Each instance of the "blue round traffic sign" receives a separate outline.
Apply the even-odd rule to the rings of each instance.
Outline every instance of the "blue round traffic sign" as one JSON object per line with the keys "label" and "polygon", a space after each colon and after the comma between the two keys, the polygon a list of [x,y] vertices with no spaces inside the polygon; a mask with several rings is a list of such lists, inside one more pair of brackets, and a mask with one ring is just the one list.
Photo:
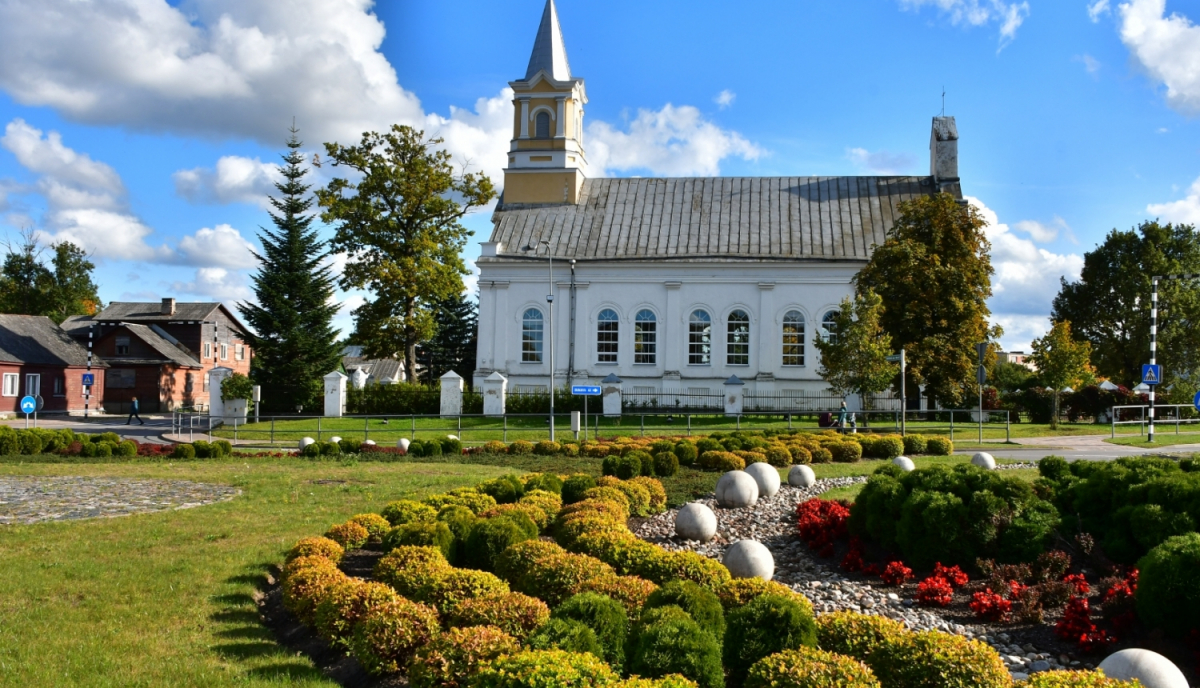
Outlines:
{"label": "blue round traffic sign", "polygon": [[1198,392],[1194,398],[1194,405],[1197,410],[1200,411],[1200,392]]}
{"label": "blue round traffic sign", "polygon": [[28,414],[34,413],[37,408],[37,402],[35,397],[26,395],[20,400],[20,408],[23,413]]}

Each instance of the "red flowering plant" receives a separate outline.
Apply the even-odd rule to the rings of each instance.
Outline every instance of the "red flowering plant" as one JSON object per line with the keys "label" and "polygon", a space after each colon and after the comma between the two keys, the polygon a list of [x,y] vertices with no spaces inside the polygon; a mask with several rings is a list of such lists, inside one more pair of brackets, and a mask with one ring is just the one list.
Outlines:
{"label": "red flowering plant", "polygon": [[939,576],[946,580],[952,587],[957,588],[961,587],[969,581],[968,575],[958,566],[945,567],[939,562],[935,564],[933,576]]}
{"label": "red flowering plant", "polygon": [[1067,604],[1063,617],[1056,625],[1055,632],[1060,638],[1077,643],[1084,652],[1091,653],[1101,651],[1116,642],[1116,637],[1110,634],[1105,630],[1099,629],[1091,619],[1090,606],[1086,597],[1072,597]]}
{"label": "red flowering plant", "polygon": [[841,567],[848,572],[863,572],[866,566],[864,560],[861,540],[852,537],[849,550],[841,562]]}
{"label": "red flowering plant", "polygon": [[950,583],[943,577],[936,575],[927,578],[919,583],[916,594],[917,603],[927,606],[936,606],[945,607],[951,603],[953,596],[953,589]]}
{"label": "red flowering plant", "polygon": [[1139,573],[1137,569],[1132,569],[1123,577],[1117,577],[1105,579],[1100,582],[1100,586],[1104,591],[1101,597],[1102,612],[1103,616],[1112,626],[1115,633],[1124,634],[1131,628],[1136,621],[1135,594],[1137,589]]}
{"label": "red flowering plant", "polygon": [[969,608],[978,616],[989,621],[1000,622],[1007,622],[1011,619],[1012,602],[995,593],[988,587],[985,591],[973,593]]}
{"label": "red flowering plant", "polygon": [[889,563],[881,575],[882,580],[888,585],[895,586],[902,586],[912,577],[913,573],[912,569],[907,567],[900,561],[894,561]]}
{"label": "red flowering plant", "polygon": [[1090,586],[1083,574],[1071,574],[1065,576],[1062,580],[1072,586],[1076,594],[1085,597],[1089,596],[1091,591]]}
{"label": "red flowering plant", "polygon": [[800,537],[809,547],[823,557],[828,557],[834,555],[834,543],[847,534],[847,521],[850,515],[849,504],[843,501],[822,500],[814,498],[797,505],[797,524]]}

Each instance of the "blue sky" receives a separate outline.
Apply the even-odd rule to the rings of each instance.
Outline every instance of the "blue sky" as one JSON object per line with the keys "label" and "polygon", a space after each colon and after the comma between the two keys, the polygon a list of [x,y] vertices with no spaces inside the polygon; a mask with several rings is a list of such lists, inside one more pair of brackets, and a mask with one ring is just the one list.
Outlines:
{"label": "blue sky", "polygon": [[[1021,349],[1043,331],[1060,276],[1075,277],[1087,252],[1113,228],[1128,228],[1149,217],[1200,224],[1200,0],[858,0],[854,2],[560,1],[558,6],[573,73],[588,80],[587,143],[594,174],[642,176],[927,173],[930,118],[944,107],[959,120],[962,187],[990,218],[996,293],[991,304],[1008,348]],[[500,181],[511,119],[506,82],[523,76],[544,0],[391,1],[147,0],[10,0],[0,3],[0,232],[33,228],[49,239],[72,239],[94,253],[102,299],[246,299],[258,226],[270,222],[262,206],[293,115],[310,151],[324,141],[354,142],[360,132],[405,122],[445,137],[447,150]],[[468,218],[476,236],[464,255],[473,259],[491,226],[486,212]],[[328,180],[329,167],[314,171],[314,181]],[[347,311],[362,296],[344,294]]]}

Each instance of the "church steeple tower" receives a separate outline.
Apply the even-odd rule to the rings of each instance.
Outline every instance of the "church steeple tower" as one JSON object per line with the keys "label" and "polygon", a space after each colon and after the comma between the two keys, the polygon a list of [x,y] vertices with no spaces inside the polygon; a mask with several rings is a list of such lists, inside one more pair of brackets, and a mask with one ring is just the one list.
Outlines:
{"label": "church steeple tower", "polygon": [[572,77],[554,0],[547,0],[524,80],[509,82],[514,92],[514,132],[505,175],[504,204],[551,204],[576,203],[586,175],[587,164],[582,141],[583,107],[587,100],[583,79]]}

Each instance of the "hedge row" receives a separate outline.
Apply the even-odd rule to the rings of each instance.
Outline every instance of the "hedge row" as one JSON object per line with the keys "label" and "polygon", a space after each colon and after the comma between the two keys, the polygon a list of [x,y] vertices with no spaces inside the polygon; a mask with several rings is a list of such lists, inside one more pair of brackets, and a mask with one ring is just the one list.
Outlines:
{"label": "hedge row", "polygon": [[54,454],[62,456],[93,458],[149,456],[161,456],[171,451],[171,445],[140,443],[133,440],[122,440],[119,435],[111,432],[96,434],[77,433],[69,429],[50,430],[43,428],[15,429],[9,426],[0,425],[0,455],[14,456],[21,455]]}

